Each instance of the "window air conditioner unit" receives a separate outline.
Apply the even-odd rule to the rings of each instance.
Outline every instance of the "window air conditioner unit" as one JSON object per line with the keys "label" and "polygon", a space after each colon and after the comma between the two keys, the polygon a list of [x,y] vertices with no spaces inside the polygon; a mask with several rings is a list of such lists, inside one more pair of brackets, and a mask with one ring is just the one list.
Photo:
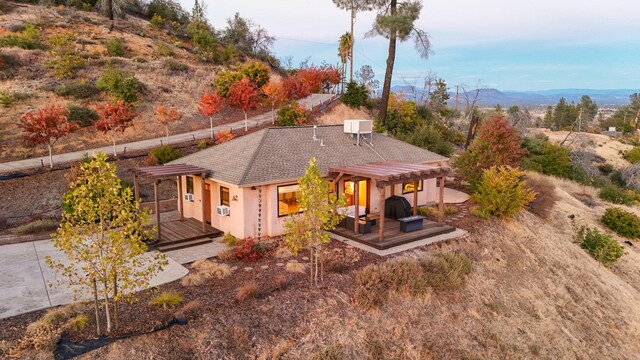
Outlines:
{"label": "window air conditioner unit", "polygon": [[187,193],[184,195],[184,199],[187,201],[194,201],[194,194],[190,193]]}
{"label": "window air conditioner unit", "polygon": [[230,212],[230,207],[225,205],[221,205],[216,208],[217,214],[217,215],[222,216],[229,216]]}

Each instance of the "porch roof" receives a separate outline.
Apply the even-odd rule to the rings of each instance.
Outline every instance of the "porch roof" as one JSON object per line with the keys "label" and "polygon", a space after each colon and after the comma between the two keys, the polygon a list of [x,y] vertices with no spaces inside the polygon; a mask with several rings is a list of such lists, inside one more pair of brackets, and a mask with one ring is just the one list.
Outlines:
{"label": "porch roof", "polygon": [[373,179],[380,183],[392,184],[440,177],[445,176],[449,173],[450,168],[446,166],[439,166],[407,163],[398,161],[385,161],[381,162],[376,162],[332,168],[329,169],[330,175],[336,176],[345,175]]}
{"label": "porch roof", "polygon": [[203,174],[207,173],[207,169],[200,167],[192,165],[184,164],[167,164],[167,165],[140,167],[133,169],[133,171],[136,175],[143,176],[154,179],[156,179],[176,176],[185,175],[190,175]]}

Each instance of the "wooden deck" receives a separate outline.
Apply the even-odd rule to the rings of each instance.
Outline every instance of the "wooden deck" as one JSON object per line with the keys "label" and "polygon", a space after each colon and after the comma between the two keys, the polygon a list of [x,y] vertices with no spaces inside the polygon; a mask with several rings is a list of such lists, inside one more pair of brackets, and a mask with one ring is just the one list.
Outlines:
{"label": "wooden deck", "polygon": [[436,222],[428,220],[423,220],[423,229],[407,233],[400,232],[400,224],[397,220],[389,219],[385,219],[384,232],[384,238],[382,242],[378,241],[379,229],[378,224],[372,226],[371,233],[365,234],[358,234],[354,233],[353,229],[349,229],[342,227],[338,227],[332,232],[343,237],[353,240],[372,247],[379,250],[383,250],[415,241],[455,231],[455,227],[444,224],[441,225]]}
{"label": "wooden deck", "polygon": [[153,245],[159,250],[162,251],[174,250],[191,246],[199,245],[205,243],[211,242],[211,238],[217,237],[223,234],[220,230],[214,228],[209,225],[205,225],[205,232],[202,231],[202,222],[192,218],[186,218],[183,220],[176,220],[161,222],[161,239]]}

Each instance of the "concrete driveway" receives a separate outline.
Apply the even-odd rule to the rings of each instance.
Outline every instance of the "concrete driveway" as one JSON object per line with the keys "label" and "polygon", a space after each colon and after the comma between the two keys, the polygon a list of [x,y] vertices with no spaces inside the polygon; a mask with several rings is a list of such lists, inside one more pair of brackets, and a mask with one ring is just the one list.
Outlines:
{"label": "concrete driveway", "polygon": [[[54,248],[51,240],[40,241],[0,246],[0,319],[54,306],[68,304],[74,302],[74,291],[61,283],[65,279],[54,272],[45,263],[46,256],[50,256],[55,259],[64,260],[65,256]],[[188,273],[188,269],[168,257],[169,265],[151,280],[150,285],[152,287],[179,279]]]}

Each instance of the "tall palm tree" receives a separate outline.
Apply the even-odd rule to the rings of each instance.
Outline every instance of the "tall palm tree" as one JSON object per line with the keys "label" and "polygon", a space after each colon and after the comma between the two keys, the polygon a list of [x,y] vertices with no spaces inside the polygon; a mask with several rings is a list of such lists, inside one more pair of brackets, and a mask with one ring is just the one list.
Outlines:
{"label": "tall palm tree", "polygon": [[[342,90],[344,93],[344,85],[346,74],[346,64],[348,60],[352,60],[351,52],[352,52],[353,39],[350,33],[347,32],[341,36],[339,40],[338,47],[338,54],[340,58],[342,65]],[[351,61],[351,68],[353,67],[353,63]]]}
{"label": "tall palm tree", "polygon": [[357,12],[364,11],[368,11],[372,10],[379,0],[333,0],[334,4],[341,9],[346,10],[350,12],[350,34],[351,38],[350,53],[350,81],[354,80],[353,79],[353,65],[354,33],[354,24]]}

